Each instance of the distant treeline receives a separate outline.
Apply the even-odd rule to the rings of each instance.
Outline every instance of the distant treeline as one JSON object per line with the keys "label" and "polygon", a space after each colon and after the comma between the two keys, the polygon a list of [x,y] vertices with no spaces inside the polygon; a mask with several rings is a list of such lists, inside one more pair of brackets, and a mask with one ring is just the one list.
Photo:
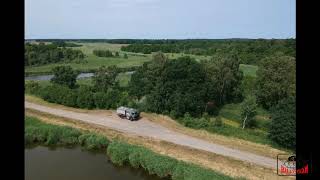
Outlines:
{"label": "distant treeline", "polygon": [[278,54],[295,57],[296,47],[296,43],[295,39],[277,40],[267,40],[259,39],[257,40],[170,40],[154,41],[158,43],[137,43],[131,44],[127,46],[123,46],[120,50],[131,52],[148,54],[159,51],[166,53],[182,53],[198,55],[213,56],[215,55],[224,56],[231,54],[235,55],[239,58],[241,63],[250,64],[257,64],[262,59],[271,55]]}
{"label": "distant treeline", "polygon": [[119,57],[119,53],[117,52],[115,52],[114,56],[113,53],[109,50],[93,50],[93,54],[99,57],[112,57],[116,56],[114,57]]}
{"label": "distant treeline", "polygon": [[240,42],[247,41],[267,40],[265,41],[280,40],[289,40],[287,39],[261,39],[263,38],[257,39],[235,38],[231,38],[229,39],[27,39],[26,41],[46,42],[65,41],[65,42],[69,41],[74,42],[85,42],[89,43],[100,42],[104,42],[120,44],[165,44],[170,43],[185,42],[183,43],[190,42],[231,42],[236,41]]}
{"label": "distant treeline", "polygon": [[81,44],[77,44],[69,42],[61,41],[54,41],[51,43],[59,47],[81,47],[82,45]]}
{"label": "distant treeline", "polygon": [[64,61],[69,62],[75,60],[79,61],[83,60],[84,56],[85,56],[81,50],[75,50],[68,48],[63,47],[61,48],[59,47],[55,44],[49,44],[47,45],[43,43],[36,44],[26,43],[25,46],[25,64],[26,66],[31,65],[42,65],[51,63],[55,63]]}

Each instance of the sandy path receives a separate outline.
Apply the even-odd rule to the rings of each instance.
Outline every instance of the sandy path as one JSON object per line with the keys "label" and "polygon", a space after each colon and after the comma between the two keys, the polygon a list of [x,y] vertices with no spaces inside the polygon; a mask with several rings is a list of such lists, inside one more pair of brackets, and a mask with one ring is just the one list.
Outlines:
{"label": "sandy path", "polygon": [[125,119],[121,119],[115,115],[109,116],[95,115],[53,108],[25,101],[25,108],[32,109],[47,113],[58,116],[100,125],[108,127],[122,132],[134,134],[147,137],[151,137],[157,139],[162,140],[180,145],[202,150],[229,157],[239,160],[245,161],[266,167],[276,169],[276,160],[271,158],[266,157],[247,152],[234,149],[220,145],[212,143],[196,138],[179,133],[175,132],[155,123],[151,122],[145,118],[143,118],[138,121],[130,121]]}

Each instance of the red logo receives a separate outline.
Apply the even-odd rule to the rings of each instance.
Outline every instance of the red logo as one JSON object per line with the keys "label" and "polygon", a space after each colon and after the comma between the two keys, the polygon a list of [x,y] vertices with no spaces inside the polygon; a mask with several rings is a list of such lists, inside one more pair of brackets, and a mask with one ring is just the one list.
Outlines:
{"label": "red logo", "polygon": [[278,175],[285,176],[294,176],[298,174],[304,174],[306,175],[310,173],[309,169],[309,165],[307,161],[298,161],[299,166],[297,166],[296,156],[295,155],[283,154],[279,154],[277,157],[277,171]]}

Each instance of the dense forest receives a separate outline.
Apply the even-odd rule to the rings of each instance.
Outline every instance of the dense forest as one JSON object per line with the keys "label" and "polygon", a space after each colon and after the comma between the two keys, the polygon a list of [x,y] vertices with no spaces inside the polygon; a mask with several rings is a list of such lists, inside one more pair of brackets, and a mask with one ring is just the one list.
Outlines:
{"label": "dense forest", "polygon": [[70,48],[62,47],[60,47],[56,44],[47,44],[47,45],[43,43],[36,44],[26,43],[25,46],[25,66],[36,65],[42,65],[52,63],[62,62],[79,61],[79,62],[83,60],[85,55],[84,54],[81,50],[74,50]]}
{"label": "dense forest", "polygon": [[258,64],[260,60],[271,55],[278,54],[295,57],[295,53],[296,45],[295,39],[277,40],[267,40],[260,39],[256,40],[161,40],[155,40],[146,44],[145,41],[141,40],[142,43],[138,42],[131,44],[127,46],[122,46],[121,50],[124,51],[140,53],[148,54],[160,51],[166,53],[181,53],[198,55],[211,56],[216,55],[223,56],[227,56],[230,54],[235,54],[240,59],[240,63],[247,64]]}

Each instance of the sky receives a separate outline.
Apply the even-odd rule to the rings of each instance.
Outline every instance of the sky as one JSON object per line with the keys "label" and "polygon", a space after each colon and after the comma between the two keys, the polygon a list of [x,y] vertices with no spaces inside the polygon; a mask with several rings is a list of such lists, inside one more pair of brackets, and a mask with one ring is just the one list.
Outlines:
{"label": "sky", "polygon": [[269,39],[273,38],[277,39],[292,38],[296,38],[296,5],[295,0],[25,0],[25,39],[187,39],[200,38],[213,39],[236,38],[265,38]]}

